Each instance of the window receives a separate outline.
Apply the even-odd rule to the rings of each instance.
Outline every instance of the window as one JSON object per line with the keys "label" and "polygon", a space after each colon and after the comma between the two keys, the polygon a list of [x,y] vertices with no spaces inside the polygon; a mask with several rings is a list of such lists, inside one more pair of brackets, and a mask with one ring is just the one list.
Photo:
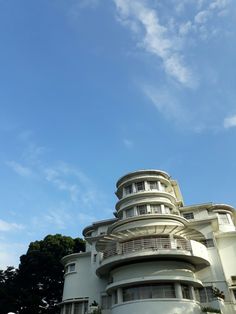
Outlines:
{"label": "window", "polygon": [[147,214],[147,206],[145,205],[139,205],[138,207],[137,205],[137,210],[139,215],[143,215]]}
{"label": "window", "polygon": [[65,304],[65,314],[72,314],[72,304],[71,303],[69,304]]}
{"label": "window", "polygon": [[158,186],[157,181],[148,181],[148,185],[150,190],[157,190],[158,188]]}
{"label": "window", "polygon": [[75,272],[75,263],[71,263],[71,264],[66,265],[65,269],[65,273]]}
{"label": "window", "polygon": [[134,216],[134,208],[130,208],[126,210],[126,217],[128,218]]}
{"label": "window", "polygon": [[170,214],[170,208],[166,206],[164,206],[164,209],[163,214]]}
{"label": "window", "polygon": [[194,219],[194,215],[193,212],[189,212],[187,213],[183,213],[183,217],[187,219]]}
{"label": "window", "polygon": [[61,314],[88,314],[88,302],[86,301],[79,301],[81,302],[67,303],[63,305],[62,304],[61,310]]}
{"label": "window", "polygon": [[143,191],[144,189],[144,181],[139,181],[141,182],[137,182],[135,185],[136,189],[136,192]]}
{"label": "window", "polygon": [[101,305],[102,309],[110,309],[111,307],[111,296],[105,295],[104,294],[101,298]]}
{"label": "window", "polygon": [[132,185],[131,184],[125,187],[125,195],[127,195],[132,193]]}
{"label": "window", "polygon": [[205,303],[209,302],[215,299],[215,297],[213,291],[212,286],[205,286],[207,287],[200,288],[198,289],[199,293],[200,302]]}
{"label": "window", "polygon": [[83,314],[84,313],[83,310],[83,303],[82,302],[80,303],[75,303],[74,306],[74,313],[72,314]]}
{"label": "window", "polygon": [[150,205],[151,213],[161,213],[161,206],[159,205]]}
{"label": "window", "polygon": [[219,224],[230,224],[230,223],[229,219],[228,214],[224,213],[218,213],[219,220]]}
{"label": "window", "polygon": [[202,245],[203,243],[207,248],[212,247],[214,247],[214,243],[213,239],[205,239],[202,241]]}
{"label": "window", "polygon": [[174,286],[175,285],[167,283],[169,284],[162,284],[144,285],[136,286],[125,288],[123,288],[123,302],[134,300],[142,299],[159,298],[176,298]]}
{"label": "window", "polygon": [[181,285],[182,293],[183,298],[186,299],[191,299],[189,286],[185,285]]}
{"label": "window", "polygon": [[234,289],[232,291],[234,296],[235,302],[236,300],[236,289]]}
{"label": "window", "polygon": [[97,259],[97,254],[94,254],[93,257],[93,262],[95,263]]}

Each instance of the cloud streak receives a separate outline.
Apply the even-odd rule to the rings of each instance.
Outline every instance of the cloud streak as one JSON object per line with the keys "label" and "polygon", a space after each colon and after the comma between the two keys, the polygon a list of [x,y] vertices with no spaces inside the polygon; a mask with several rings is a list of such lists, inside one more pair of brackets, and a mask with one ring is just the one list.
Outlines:
{"label": "cloud streak", "polygon": [[173,37],[171,37],[167,27],[161,24],[156,11],[147,5],[145,1],[114,0],[119,17],[119,21],[128,27],[137,37],[139,41],[139,45],[149,53],[150,53],[162,60],[164,70],[167,74],[175,79],[180,83],[187,87],[191,87],[193,85],[194,81],[191,71],[184,62],[183,57],[178,50],[177,39]]}
{"label": "cloud streak", "polygon": [[227,129],[234,127],[236,127],[236,115],[235,115],[228,117],[224,119],[224,128]]}

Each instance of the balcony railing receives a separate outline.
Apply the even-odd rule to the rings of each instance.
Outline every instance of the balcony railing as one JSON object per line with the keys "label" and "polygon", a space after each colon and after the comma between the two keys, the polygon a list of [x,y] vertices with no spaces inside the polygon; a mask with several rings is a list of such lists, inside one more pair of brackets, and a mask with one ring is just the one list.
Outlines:
{"label": "balcony railing", "polygon": [[103,252],[103,259],[104,259],[117,255],[122,255],[131,253],[139,251],[143,251],[148,250],[146,251],[169,250],[180,250],[191,251],[191,246],[190,241],[183,239],[179,239],[157,238],[139,238],[141,239],[137,239],[121,243],[116,243],[107,249]]}

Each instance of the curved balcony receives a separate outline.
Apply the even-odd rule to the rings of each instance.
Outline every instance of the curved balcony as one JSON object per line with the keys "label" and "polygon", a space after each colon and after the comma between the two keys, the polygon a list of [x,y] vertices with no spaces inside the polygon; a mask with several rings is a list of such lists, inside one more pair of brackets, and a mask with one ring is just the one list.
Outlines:
{"label": "curved balcony", "polygon": [[210,265],[208,258],[207,248],[202,244],[193,240],[164,238],[158,237],[150,237],[148,238],[143,238],[135,239],[120,243],[121,242],[112,242],[110,246],[103,250],[103,254],[100,263],[100,265],[97,269],[97,274],[102,275],[106,273],[114,267],[126,264],[132,262],[132,261],[156,259],[170,260],[181,260],[189,262],[194,265],[198,270]]}

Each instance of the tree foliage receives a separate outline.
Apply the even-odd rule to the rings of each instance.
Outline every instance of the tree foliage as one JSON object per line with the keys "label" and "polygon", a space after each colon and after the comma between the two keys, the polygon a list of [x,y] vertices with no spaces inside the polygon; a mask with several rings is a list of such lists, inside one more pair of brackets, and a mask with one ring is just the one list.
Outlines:
{"label": "tree foliage", "polygon": [[85,247],[84,241],[79,238],[73,239],[73,238],[58,234],[54,235],[48,235],[42,240],[30,243],[29,247],[25,255],[20,256],[19,270],[9,266],[5,271],[0,271],[0,304],[1,314],[6,314],[9,312],[13,312],[19,314],[59,314],[59,309],[57,305],[60,301],[62,296],[64,270],[60,261],[63,256],[80,251],[84,251]]}

